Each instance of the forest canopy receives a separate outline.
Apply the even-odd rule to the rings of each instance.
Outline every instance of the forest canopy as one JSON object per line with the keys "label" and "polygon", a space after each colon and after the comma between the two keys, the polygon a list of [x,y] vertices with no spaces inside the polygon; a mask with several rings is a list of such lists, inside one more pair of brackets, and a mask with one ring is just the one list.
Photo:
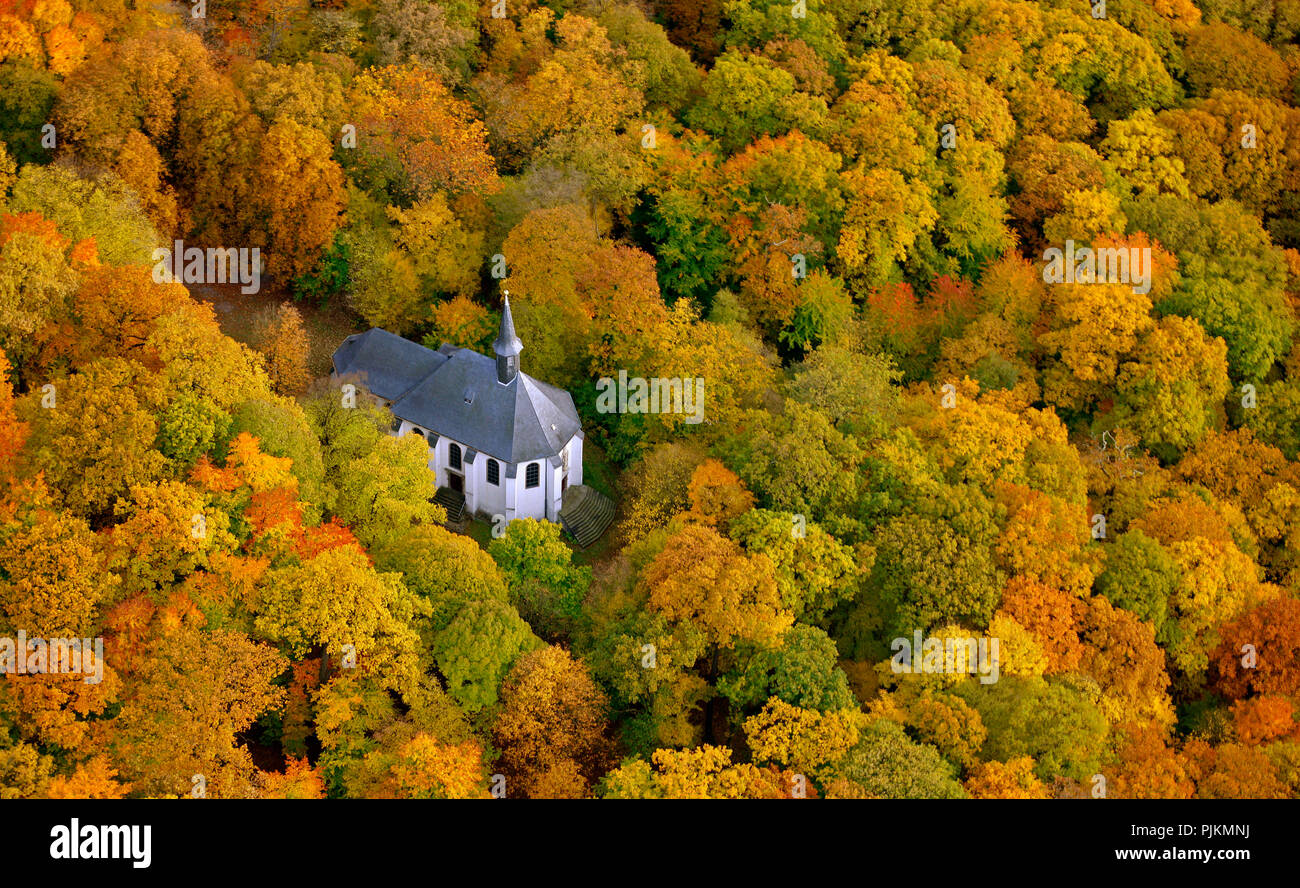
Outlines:
{"label": "forest canopy", "polygon": [[[1077,798],[1293,798],[1300,794],[1300,52],[1300,0],[255,0],[241,4],[0,0],[0,638],[81,639],[89,680],[43,668],[0,674],[0,798],[244,797],[273,798]],[[587,471],[618,503],[617,521],[595,547],[579,549],[557,523],[521,518],[500,530],[448,527],[422,438],[395,435],[383,405],[346,403],[327,359],[345,335],[376,326],[417,342],[490,352],[508,289],[527,374],[572,393],[588,439]],[[608,412],[597,406],[597,380],[617,376],[703,380],[702,422],[680,414]],[[257,250],[258,293],[159,278],[157,249]],[[929,668],[956,649],[976,659]]]}

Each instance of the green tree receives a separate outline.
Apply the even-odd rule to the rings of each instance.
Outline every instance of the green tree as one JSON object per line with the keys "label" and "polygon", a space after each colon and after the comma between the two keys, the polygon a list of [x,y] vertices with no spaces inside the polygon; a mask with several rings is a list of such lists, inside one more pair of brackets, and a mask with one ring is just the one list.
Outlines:
{"label": "green tree", "polygon": [[337,482],[337,496],[333,508],[334,514],[351,527],[364,544],[382,546],[414,527],[432,525],[445,519],[442,507],[431,502],[431,494],[436,486],[433,472],[429,467],[428,442],[420,435],[408,435],[399,438],[385,435],[373,442],[369,451],[341,467]]}
{"label": "green tree", "polygon": [[836,665],[838,654],[835,643],[823,630],[796,623],[771,647],[759,647],[743,660],[743,665],[719,680],[719,690],[738,709],[732,717],[738,719],[773,697],[804,709],[828,712],[850,708],[856,705],[843,671]]}
{"label": "green tree", "polygon": [[795,77],[761,56],[730,50],[716,60],[703,82],[700,98],[685,114],[688,123],[718,137],[720,144],[729,151],[735,151],[761,135],[778,135],[796,126],[808,132],[817,132],[826,113],[825,101],[796,92]]}
{"label": "green tree", "polygon": [[1035,772],[1045,781],[1061,775],[1085,782],[1098,772],[1105,749],[1108,726],[1098,706],[1099,690],[1089,679],[1049,681],[1041,678],[1023,678],[1003,675],[997,683],[983,685],[971,679],[957,686],[953,691],[978,711],[988,731],[982,757],[1006,763],[1024,754],[1036,759]]}
{"label": "green tree", "polygon": [[1180,580],[1178,565],[1159,543],[1138,529],[1132,529],[1120,535],[1106,550],[1104,567],[1095,580],[1095,589],[1115,606],[1129,611],[1154,627],[1158,640],[1164,641],[1172,626],[1168,621],[1169,602]]}
{"label": "green tree", "polygon": [[[957,778],[956,770],[940,756],[933,746],[918,743],[908,738],[903,729],[893,722],[885,719],[874,719],[862,729],[860,739],[835,769],[840,778],[851,785],[850,794],[879,798],[965,798],[965,793]],[[836,790],[832,783],[831,794]]]}
{"label": "green tree", "polygon": [[508,587],[510,602],[535,631],[547,638],[567,637],[581,624],[583,607],[591,581],[591,569],[572,564],[572,552],[561,537],[561,526],[552,522],[525,518],[510,521],[503,534],[489,543],[488,552],[499,567]]}
{"label": "green tree", "polygon": [[1118,395],[1115,416],[1117,424],[1138,434],[1147,448],[1156,452],[1185,449],[1196,444],[1218,424],[1217,412],[1230,387],[1227,372],[1227,348],[1221,339],[1207,337],[1195,320],[1170,316],[1164,318],[1139,341],[1136,359],[1121,366],[1117,382]]}
{"label": "green tree", "polygon": [[435,636],[432,649],[439,671],[446,679],[448,692],[470,714],[497,703],[500,683],[511,667],[523,653],[545,646],[509,603],[491,599],[471,600],[463,605],[445,629]]}

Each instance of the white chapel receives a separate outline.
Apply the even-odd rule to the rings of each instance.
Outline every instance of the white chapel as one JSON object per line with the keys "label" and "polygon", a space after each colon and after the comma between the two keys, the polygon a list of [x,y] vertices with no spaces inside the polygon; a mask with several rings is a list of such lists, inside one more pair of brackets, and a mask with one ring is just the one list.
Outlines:
{"label": "white chapel", "polygon": [[371,394],[385,403],[394,416],[393,433],[422,435],[428,442],[430,468],[436,473],[439,501],[458,505],[463,496],[464,511],[488,519],[534,518],[559,521],[566,491],[583,483],[583,433],[573,398],[568,392],[540,381],[519,370],[519,359],[523,346],[515,332],[507,293],[493,358],[445,343],[435,351],[378,328],[348,337],[332,355],[336,377],[356,377]]}

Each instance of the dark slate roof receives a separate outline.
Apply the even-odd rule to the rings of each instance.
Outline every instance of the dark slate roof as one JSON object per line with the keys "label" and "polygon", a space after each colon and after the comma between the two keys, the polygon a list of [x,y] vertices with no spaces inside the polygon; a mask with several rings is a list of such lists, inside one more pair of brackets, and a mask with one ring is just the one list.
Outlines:
{"label": "dark slate roof", "polygon": [[519,355],[522,349],[522,344],[516,334],[507,294],[504,298],[504,306],[497,339],[493,343],[493,351],[499,355]]}
{"label": "dark slate roof", "polygon": [[335,375],[359,375],[370,392],[386,401],[396,401],[448,360],[446,355],[431,350],[379,328],[373,328],[363,333],[349,336],[334,353],[332,358]]}
{"label": "dark slate roof", "polygon": [[[377,333],[406,344],[392,349],[365,351],[356,348],[356,358],[343,355],[353,337],[346,341],[334,355],[336,372],[364,373],[367,379],[407,380],[423,370],[423,375],[406,388],[400,396],[390,398],[371,386],[372,392],[394,402],[390,408],[396,416],[510,464],[555,456],[581,428],[571,394],[521,373],[505,386],[497,381],[496,360],[469,350],[444,345],[436,352],[376,329],[361,337]],[[393,360],[391,365],[371,362]]]}

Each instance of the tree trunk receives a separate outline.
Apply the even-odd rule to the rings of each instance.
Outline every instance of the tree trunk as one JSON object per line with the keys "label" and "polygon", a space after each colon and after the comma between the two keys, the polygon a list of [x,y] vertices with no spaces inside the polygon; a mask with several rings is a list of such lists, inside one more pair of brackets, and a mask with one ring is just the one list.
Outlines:
{"label": "tree trunk", "polygon": [[319,652],[320,657],[319,678],[320,684],[323,685],[327,682],[332,672],[329,661],[327,649],[322,645],[317,645],[315,651]]}
{"label": "tree trunk", "polygon": [[[710,695],[706,702],[704,716],[705,721],[704,730],[704,742],[711,745],[714,741],[714,696]],[[719,649],[715,644],[712,650],[708,675],[709,684],[711,689],[715,681],[718,669]]]}

